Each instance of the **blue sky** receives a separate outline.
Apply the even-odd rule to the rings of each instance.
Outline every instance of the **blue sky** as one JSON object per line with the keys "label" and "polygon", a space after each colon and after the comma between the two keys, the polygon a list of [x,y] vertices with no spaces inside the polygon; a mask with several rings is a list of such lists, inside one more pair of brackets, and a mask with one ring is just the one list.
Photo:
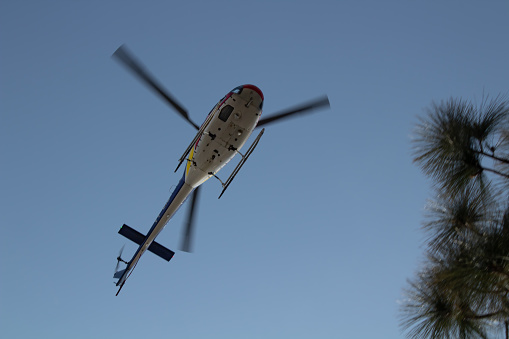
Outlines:
{"label": "blue sky", "polygon": [[[0,216],[0,336],[7,338],[342,338],[404,338],[398,327],[398,305],[406,279],[412,277],[422,260],[424,235],[419,229],[427,199],[431,197],[429,183],[411,161],[410,139],[416,119],[433,100],[438,101],[452,96],[480,100],[483,94],[509,94],[509,1],[311,1],[4,1],[0,3]],[[327,93],[332,109],[269,126],[248,162],[220,201],[220,183],[208,180],[201,194],[194,254],[177,252],[170,264],[151,254],[146,254],[117,298],[112,276],[119,248],[126,244],[124,257],[130,257],[137,247],[116,233],[123,222],[146,233],[182,174],[173,172],[178,159],[194,135],[194,130],[110,56],[124,42],[190,113],[194,121],[201,123],[215,103],[234,87],[253,82],[265,93],[264,115]],[[160,235],[158,242],[177,250],[184,212],[180,211]],[[225,179],[234,163],[219,173]]]}

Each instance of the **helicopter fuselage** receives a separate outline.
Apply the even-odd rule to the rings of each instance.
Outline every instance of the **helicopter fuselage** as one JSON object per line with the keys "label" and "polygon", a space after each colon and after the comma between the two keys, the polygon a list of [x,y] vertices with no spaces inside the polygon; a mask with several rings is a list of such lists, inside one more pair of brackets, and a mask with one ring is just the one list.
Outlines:
{"label": "helicopter fuselage", "polygon": [[233,158],[246,142],[256,126],[262,112],[263,98],[262,92],[256,87],[252,85],[245,85],[238,87],[229,93],[213,108],[209,114],[212,118],[206,120],[206,125],[201,136],[196,143],[189,156],[186,168],[186,183],[193,187],[196,187],[215,174]]}
{"label": "helicopter fuselage", "polygon": [[147,249],[149,249],[156,238],[194,189],[214,175],[239,153],[255,128],[261,115],[263,104],[263,93],[255,85],[243,85],[234,89],[218,102],[210,112],[191,145],[190,150],[184,154],[186,164],[184,174],[139,247],[115,285],[120,286],[119,292],[131,272]]}

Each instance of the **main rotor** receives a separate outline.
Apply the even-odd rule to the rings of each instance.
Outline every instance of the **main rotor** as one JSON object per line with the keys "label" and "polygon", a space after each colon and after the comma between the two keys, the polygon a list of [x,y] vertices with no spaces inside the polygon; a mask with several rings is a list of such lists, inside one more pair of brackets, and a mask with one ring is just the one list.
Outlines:
{"label": "main rotor", "polygon": [[[134,56],[123,44],[114,52],[113,57],[116,58],[147,86],[153,91],[171,107],[185,120],[199,132],[195,138],[197,141],[201,137],[200,132],[204,127],[200,128],[190,117],[187,110],[167,91]],[[327,96],[323,96],[288,109],[282,110],[261,119],[257,123],[256,128],[271,124],[295,116],[310,113],[318,109],[331,107]],[[200,187],[199,185],[193,192],[186,219],[181,250],[191,252],[191,243],[194,227],[195,219],[195,214]],[[238,168],[234,174],[223,185],[223,190],[222,195],[235,175]],[[263,102],[263,95],[259,89],[253,85],[245,85],[244,87],[253,89],[259,92]],[[117,261],[117,270],[120,262],[128,264],[119,254]],[[181,159],[180,163],[185,160],[189,149],[188,149]],[[243,164],[249,155],[249,151],[240,163]],[[263,130],[255,141],[254,146],[258,143],[259,138],[263,132]],[[230,96],[234,91],[243,86],[239,86],[229,93]],[[194,147],[194,142],[191,142],[190,147]]]}

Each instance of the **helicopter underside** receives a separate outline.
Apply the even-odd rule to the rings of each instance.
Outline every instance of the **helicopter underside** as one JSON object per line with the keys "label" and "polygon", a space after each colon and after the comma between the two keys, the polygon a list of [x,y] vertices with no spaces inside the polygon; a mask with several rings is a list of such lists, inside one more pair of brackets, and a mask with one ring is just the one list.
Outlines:
{"label": "helicopter underside", "polygon": [[186,183],[193,187],[198,186],[215,174],[233,158],[246,142],[254,129],[261,114],[259,107],[261,100],[260,96],[253,90],[246,89],[240,94],[233,93],[229,98],[219,103],[210,114],[214,115],[204,130],[202,135],[189,155],[186,171]]}

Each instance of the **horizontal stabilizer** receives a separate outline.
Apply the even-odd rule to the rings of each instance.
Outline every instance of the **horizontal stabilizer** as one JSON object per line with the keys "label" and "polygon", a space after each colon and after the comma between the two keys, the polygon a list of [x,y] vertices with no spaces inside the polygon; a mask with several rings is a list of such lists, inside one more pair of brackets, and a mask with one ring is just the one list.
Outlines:
{"label": "horizontal stabilizer", "polygon": [[[124,224],[121,228],[118,233],[122,235],[132,241],[140,245],[143,243],[146,237],[143,234]],[[169,249],[165,247],[154,241],[149,247],[148,250],[153,253],[166,260],[166,261],[170,261],[175,253]]]}

